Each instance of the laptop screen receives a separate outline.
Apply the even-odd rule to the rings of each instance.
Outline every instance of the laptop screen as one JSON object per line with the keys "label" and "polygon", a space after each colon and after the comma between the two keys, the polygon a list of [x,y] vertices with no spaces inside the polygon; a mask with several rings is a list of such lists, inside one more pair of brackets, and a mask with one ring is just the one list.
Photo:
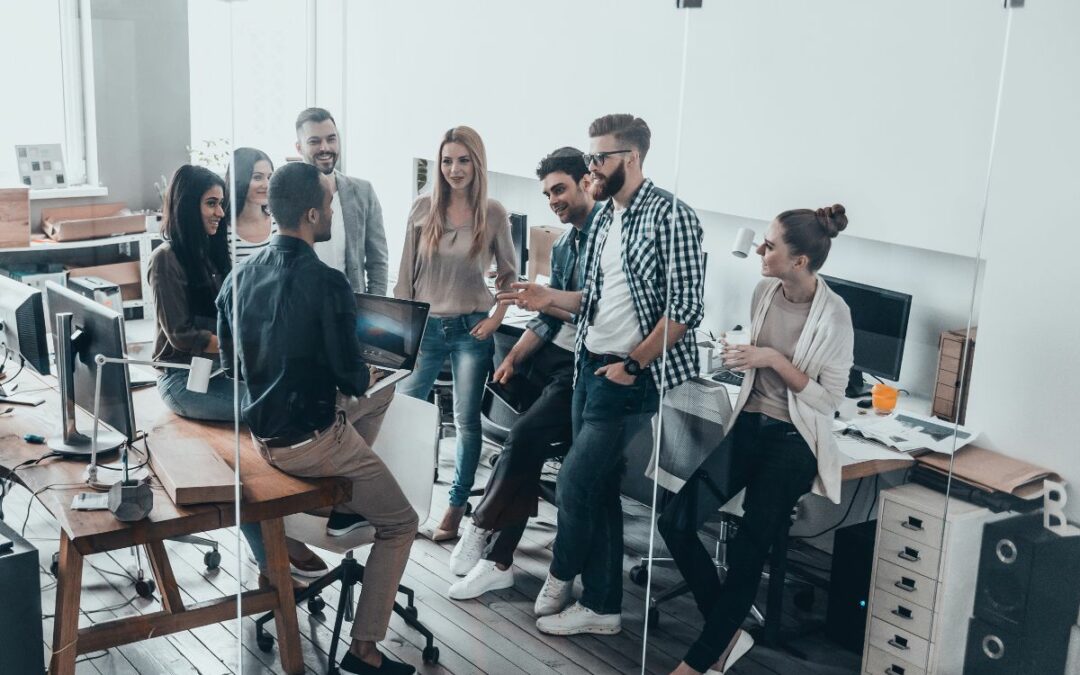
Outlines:
{"label": "laptop screen", "polygon": [[413,368],[423,334],[429,310],[429,304],[358,293],[355,294],[357,314],[356,329],[364,360],[370,364],[392,369]]}

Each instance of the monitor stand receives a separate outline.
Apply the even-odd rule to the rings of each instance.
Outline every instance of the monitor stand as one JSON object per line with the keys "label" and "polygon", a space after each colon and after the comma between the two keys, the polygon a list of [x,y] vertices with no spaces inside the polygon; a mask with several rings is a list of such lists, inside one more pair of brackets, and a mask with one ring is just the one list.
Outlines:
{"label": "monitor stand", "polygon": [[[56,337],[56,360],[60,389],[61,421],[61,435],[48,438],[47,445],[55,453],[65,457],[90,460],[93,448],[91,436],[76,429],[75,414],[74,370],[74,352],[72,341],[78,339],[78,335],[73,334],[72,325],[72,315],[68,313],[57,314]],[[97,454],[102,456],[114,453],[127,442],[127,437],[99,422]]]}
{"label": "monitor stand", "polygon": [[862,371],[852,367],[849,373],[849,378],[847,386],[845,390],[845,397],[853,399],[860,399],[871,395],[871,386],[865,382]]}

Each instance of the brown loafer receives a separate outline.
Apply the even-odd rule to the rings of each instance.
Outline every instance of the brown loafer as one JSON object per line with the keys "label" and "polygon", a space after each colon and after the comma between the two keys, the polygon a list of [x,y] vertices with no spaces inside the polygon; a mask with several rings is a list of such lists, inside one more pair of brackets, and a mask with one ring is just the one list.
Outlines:
{"label": "brown loafer", "polygon": [[311,579],[317,579],[329,572],[329,568],[326,562],[316,554],[312,553],[310,557],[305,560],[300,560],[290,556],[290,570],[293,575]]}

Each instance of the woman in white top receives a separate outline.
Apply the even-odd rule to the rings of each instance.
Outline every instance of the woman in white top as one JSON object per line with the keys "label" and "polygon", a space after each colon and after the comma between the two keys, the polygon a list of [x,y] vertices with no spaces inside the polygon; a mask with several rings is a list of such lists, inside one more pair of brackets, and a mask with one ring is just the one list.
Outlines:
{"label": "woman in white top", "polygon": [[[843,205],[821,209],[784,211],[771,223],[757,252],[762,258],[762,279],[752,295],[751,344],[727,346],[724,352],[725,365],[746,375],[727,431],[732,443],[717,452],[730,452],[730,465],[722,487],[700,468],[664,510],[659,522],[660,530],[705,619],[704,629],[672,675],[728,672],[732,664],[752,647],[753,639],[740,629],[756,594],[765,560],[800,497],[811,490],[839,503],[841,469],[830,423],[841,402],[853,359],[853,331],[848,306],[817,275],[830,250],[831,240],[848,225]],[[713,562],[696,534],[703,518],[745,487],[743,520],[728,547],[729,570],[721,586]]]}
{"label": "woman in white top", "polygon": [[[241,262],[268,245],[276,230],[268,209],[268,196],[269,184],[274,168],[270,158],[260,150],[248,147],[236,148],[233,165],[226,174],[226,185],[230,185],[235,175],[235,202],[237,206],[235,228],[233,232],[234,264]],[[230,223],[230,216],[227,212],[223,222]]]}

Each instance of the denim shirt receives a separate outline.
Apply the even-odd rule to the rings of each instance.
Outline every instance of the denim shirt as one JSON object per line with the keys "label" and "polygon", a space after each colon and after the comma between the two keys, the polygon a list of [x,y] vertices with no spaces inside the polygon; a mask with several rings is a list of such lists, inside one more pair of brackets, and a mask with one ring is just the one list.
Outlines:
{"label": "denim shirt", "polygon": [[[581,289],[584,284],[585,265],[581,264],[584,245],[593,222],[601,210],[602,204],[598,202],[594,206],[581,229],[571,226],[554,242],[551,253],[551,268],[550,287],[557,290],[576,291]],[[540,313],[528,323],[527,328],[532,331],[545,342],[551,342],[564,324],[561,319],[542,313]]]}

